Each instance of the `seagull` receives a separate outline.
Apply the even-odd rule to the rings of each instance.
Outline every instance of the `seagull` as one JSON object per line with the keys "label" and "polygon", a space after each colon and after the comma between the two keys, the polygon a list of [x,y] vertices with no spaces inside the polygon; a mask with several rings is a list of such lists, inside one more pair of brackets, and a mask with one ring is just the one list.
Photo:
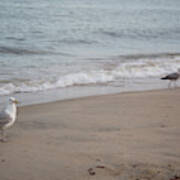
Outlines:
{"label": "seagull", "polygon": [[180,77],[180,67],[177,72],[169,74],[168,75],[161,78],[163,80],[169,80],[170,81],[168,87],[170,88],[171,87],[171,83],[174,82],[174,86],[176,87],[176,82]]}
{"label": "seagull", "polygon": [[15,123],[17,115],[17,104],[19,103],[14,97],[10,97],[9,100],[9,102],[7,106],[4,110],[0,112],[0,122],[1,138],[2,138],[1,141],[4,142],[6,141],[4,131],[6,129],[12,127],[13,124]]}

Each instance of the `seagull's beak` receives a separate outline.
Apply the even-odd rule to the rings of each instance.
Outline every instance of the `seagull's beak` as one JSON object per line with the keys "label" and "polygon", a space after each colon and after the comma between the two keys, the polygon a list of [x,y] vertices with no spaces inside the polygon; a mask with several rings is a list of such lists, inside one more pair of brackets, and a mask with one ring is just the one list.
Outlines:
{"label": "seagull's beak", "polygon": [[20,102],[16,100],[14,100],[15,105],[16,104],[19,104]]}

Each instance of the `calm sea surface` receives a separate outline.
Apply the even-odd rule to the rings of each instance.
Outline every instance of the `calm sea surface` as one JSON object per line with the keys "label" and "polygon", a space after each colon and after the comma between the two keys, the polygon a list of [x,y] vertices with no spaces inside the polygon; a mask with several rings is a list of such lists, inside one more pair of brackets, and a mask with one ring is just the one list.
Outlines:
{"label": "calm sea surface", "polygon": [[25,103],[42,102],[59,99],[116,92],[135,90],[140,90],[162,88],[167,87],[167,83],[159,80],[161,76],[177,70],[180,66],[180,0],[174,0],[90,0],[6,0],[0,0],[0,7],[0,96],[2,99],[8,96],[16,96],[21,99]]}

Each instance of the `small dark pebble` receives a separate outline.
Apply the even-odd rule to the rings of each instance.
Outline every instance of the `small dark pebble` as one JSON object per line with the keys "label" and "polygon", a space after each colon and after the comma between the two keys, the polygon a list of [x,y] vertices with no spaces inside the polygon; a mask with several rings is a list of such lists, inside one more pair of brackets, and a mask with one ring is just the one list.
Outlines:
{"label": "small dark pebble", "polygon": [[96,168],[101,168],[101,169],[105,168],[105,166],[101,165],[97,165]]}
{"label": "small dark pebble", "polygon": [[174,177],[169,180],[180,180],[180,176],[175,175]]}
{"label": "small dark pebble", "polygon": [[94,168],[89,168],[88,171],[91,176],[95,175],[96,174],[94,170],[92,169]]}
{"label": "small dark pebble", "polygon": [[161,128],[165,128],[167,126],[163,124],[162,126],[161,124]]}
{"label": "small dark pebble", "polygon": [[170,164],[168,164],[168,168],[171,168],[173,166]]}
{"label": "small dark pebble", "polygon": [[131,166],[134,168],[136,168],[138,166],[135,164]]}
{"label": "small dark pebble", "polygon": [[1,162],[5,162],[5,159],[2,159]]}

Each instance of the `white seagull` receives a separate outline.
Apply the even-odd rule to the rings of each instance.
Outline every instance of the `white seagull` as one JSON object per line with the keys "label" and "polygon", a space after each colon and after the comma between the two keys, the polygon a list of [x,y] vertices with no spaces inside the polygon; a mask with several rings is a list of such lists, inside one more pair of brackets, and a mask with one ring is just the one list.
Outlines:
{"label": "white seagull", "polygon": [[16,121],[17,113],[17,106],[18,102],[14,97],[10,97],[9,100],[9,102],[7,106],[4,110],[0,112],[0,127],[2,139],[0,140],[3,142],[7,141],[5,139],[5,137],[4,130],[11,127],[15,122]]}

